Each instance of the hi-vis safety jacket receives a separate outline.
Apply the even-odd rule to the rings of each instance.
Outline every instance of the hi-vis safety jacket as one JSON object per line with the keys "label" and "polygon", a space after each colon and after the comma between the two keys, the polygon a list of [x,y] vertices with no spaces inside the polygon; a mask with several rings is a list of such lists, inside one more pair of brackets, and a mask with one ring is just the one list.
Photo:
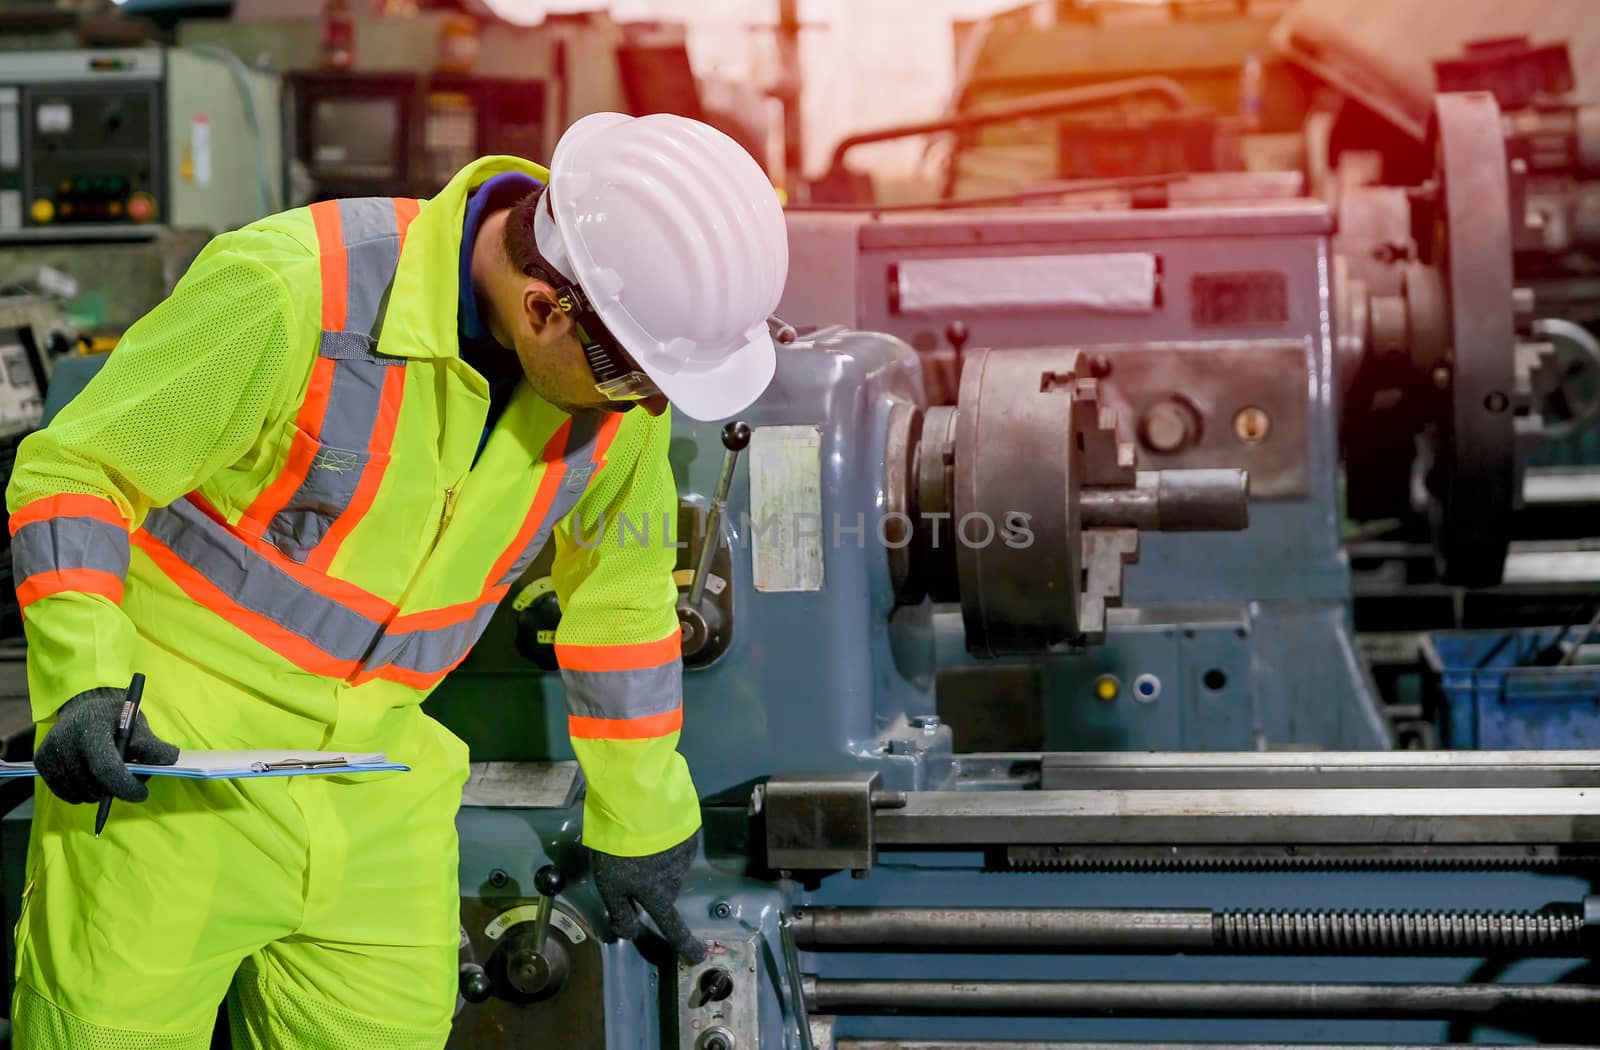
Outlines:
{"label": "hi-vis safety jacket", "polygon": [[503,156],[474,162],[431,201],[373,198],[320,203],[271,217],[211,241],[170,297],[132,327],[91,384],[45,429],[22,442],[7,495],[16,579],[25,618],[32,711],[40,722],[84,689],[127,686],[138,659],[194,660],[256,698],[328,724],[348,741],[396,707],[417,704],[463,659],[509,588],[553,535],[557,550],[553,576],[564,615],[556,636],[574,749],[588,777],[584,838],[593,849],[636,856],[675,846],[699,828],[698,800],[677,744],[681,718],[681,667],[671,543],[594,542],[595,521],[663,522],[676,517],[676,492],[667,457],[670,417],[634,412],[566,415],[521,383],[474,465],[490,404],[486,381],[458,357],[456,278],[468,190],[505,170],[547,179],[545,169]]}

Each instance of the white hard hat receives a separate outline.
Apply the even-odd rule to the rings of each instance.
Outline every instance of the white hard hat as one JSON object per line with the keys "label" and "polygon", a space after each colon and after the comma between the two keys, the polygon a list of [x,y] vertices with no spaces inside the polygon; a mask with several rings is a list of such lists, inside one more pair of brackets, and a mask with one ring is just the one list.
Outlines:
{"label": "white hard hat", "polygon": [[756,161],[730,137],[704,123],[666,113],[636,117],[599,112],[580,119],[559,140],[551,163],[549,184],[534,225],[539,252],[556,269],[576,282],[605,326],[661,392],[686,415],[704,422],[743,412],[765,389],[775,372],[775,352],[767,322],[782,296],[788,265],[787,229],[777,193]]}

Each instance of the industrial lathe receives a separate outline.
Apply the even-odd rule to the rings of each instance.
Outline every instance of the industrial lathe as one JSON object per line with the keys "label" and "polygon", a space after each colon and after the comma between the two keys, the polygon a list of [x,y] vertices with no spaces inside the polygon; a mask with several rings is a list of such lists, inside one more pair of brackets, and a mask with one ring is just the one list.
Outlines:
{"label": "industrial lathe", "polygon": [[[709,956],[689,966],[658,941],[616,942],[590,882],[581,841],[582,777],[565,737],[566,711],[549,641],[560,609],[541,561],[513,589],[482,642],[428,704],[474,751],[460,819],[463,940],[454,1050],[555,1046],[570,1050],[1059,1050],[1141,1045],[1600,1043],[1600,752],[1401,750],[1351,635],[1351,573],[1341,545],[1340,435],[1362,433],[1367,460],[1404,460],[1404,498],[1429,515],[1441,575],[1470,586],[1501,579],[1524,489],[1521,465],[1545,432],[1554,339],[1512,277],[1511,165],[1492,97],[1441,96],[1434,112],[1435,178],[1401,197],[1409,248],[1380,257],[1341,228],[1341,204],[1305,198],[1214,204],[1173,193],[1158,206],[921,212],[791,210],[792,257],[776,377],[762,400],[726,427],[676,421],[685,754],[704,802],[703,852],[679,904]],[[1399,402],[1409,406],[1403,433],[1365,431]]]}

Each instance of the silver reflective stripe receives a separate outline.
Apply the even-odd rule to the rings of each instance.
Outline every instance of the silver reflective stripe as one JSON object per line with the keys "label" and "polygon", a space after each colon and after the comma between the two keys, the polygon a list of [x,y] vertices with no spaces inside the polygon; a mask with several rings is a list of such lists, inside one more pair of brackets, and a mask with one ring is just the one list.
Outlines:
{"label": "silver reflective stripe", "polygon": [[405,366],[404,358],[383,357],[375,352],[375,331],[381,319],[386,296],[397,269],[401,241],[394,201],[386,197],[338,200],[346,273],[347,307],[344,331],[323,331],[318,355],[335,362],[326,408],[313,436],[320,446],[304,479],[264,530],[263,537],[292,559],[303,562],[326,536],[335,521],[347,511],[372,458],[369,450],[380,411],[388,368]]}
{"label": "silver reflective stripe", "polygon": [[682,662],[676,659],[664,666],[639,670],[594,672],[563,669],[561,673],[570,714],[579,717],[619,720],[635,719],[667,713],[677,709],[681,702]]}
{"label": "silver reflective stripe", "polygon": [[568,441],[561,462],[566,466],[561,483],[549,509],[529,543],[504,575],[495,582],[498,586],[508,586],[516,580],[544,547],[554,527],[576,507],[595,471],[594,446],[605,417],[602,412],[589,412],[572,416]]}
{"label": "silver reflective stripe", "polygon": [[433,674],[445,672],[459,662],[486,628],[498,605],[491,601],[479,609],[466,621],[446,627],[409,631],[396,634],[386,633],[367,659],[368,670],[391,664],[423,674]]}
{"label": "silver reflective stripe", "polygon": [[383,302],[397,266],[401,243],[396,210],[392,198],[365,198],[343,199],[338,201],[343,241],[347,254],[347,303],[345,331],[369,334],[375,332],[382,310]]}
{"label": "silver reflective stripe", "polygon": [[339,660],[360,661],[380,632],[382,625],[298,582],[186,500],[180,500],[170,506],[151,511],[143,528],[240,606],[262,616]]}
{"label": "silver reflective stripe", "polygon": [[[368,668],[373,669],[390,664],[414,672],[429,674],[443,672],[459,662],[487,627],[496,607],[491,603],[476,611],[468,621],[447,627],[388,634],[378,643],[368,661]],[[561,462],[568,465],[556,494],[529,543],[506,574],[496,584],[504,587],[516,580],[542,549],[555,525],[574,509],[593,473],[592,469],[582,473],[583,484],[572,491],[567,483],[576,476],[574,468],[592,467],[594,444],[605,417],[600,413],[592,412],[574,416]]]}
{"label": "silver reflective stripe", "polygon": [[41,572],[81,569],[105,571],[121,578],[126,576],[130,557],[129,535],[126,530],[94,518],[84,517],[57,517],[32,522],[19,529],[11,539],[14,578],[18,583]]}
{"label": "silver reflective stripe", "polygon": [[318,438],[323,445],[341,449],[364,451],[368,449],[378,417],[387,368],[367,362],[340,360],[335,363],[328,403]]}

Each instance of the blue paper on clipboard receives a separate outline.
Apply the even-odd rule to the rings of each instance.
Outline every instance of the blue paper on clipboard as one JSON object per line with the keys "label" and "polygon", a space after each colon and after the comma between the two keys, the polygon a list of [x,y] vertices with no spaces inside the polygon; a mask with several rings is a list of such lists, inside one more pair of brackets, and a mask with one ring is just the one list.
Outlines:
{"label": "blue paper on clipboard", "polygon": [[[130,770],[139,774],[209,780],[242,779],[304,775],[343,775],[357,773],[394,771],[405,772],[411,767],[389,761],[383,753],[363,753],[281,750],[230,751],[216,750],[181,750],[177,763],[170,765],[127,764]],[[0,762],[0,779],[35,776],[36,770],[32,762]]]}

